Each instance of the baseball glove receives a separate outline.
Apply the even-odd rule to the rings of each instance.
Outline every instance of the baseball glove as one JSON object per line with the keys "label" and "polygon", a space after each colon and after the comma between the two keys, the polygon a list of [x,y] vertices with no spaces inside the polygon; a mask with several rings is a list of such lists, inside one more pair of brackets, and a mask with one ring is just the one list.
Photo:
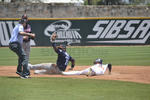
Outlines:
{"label": "baseball glove", "polygon": [[51,39],[51,42],[55,41],[56,37],[57,39],[57,34],[54,32],[51,36],[50,41]]}

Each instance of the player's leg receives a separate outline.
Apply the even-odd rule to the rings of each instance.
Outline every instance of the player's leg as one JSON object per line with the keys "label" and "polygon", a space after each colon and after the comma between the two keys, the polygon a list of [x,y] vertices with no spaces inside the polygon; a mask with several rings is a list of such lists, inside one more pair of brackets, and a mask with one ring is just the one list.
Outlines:
{"label": "player's leg", "polygon": [[103,65],[105,64],[102,65],[103,70],[102,73],[103,71],[103,75],[108,67],[108,64]]}
{"label": "player's leg", "polygon": [[47,63],[40,63],[42,64],[37,64],[33,65],[29,64],[28,65],[31,70],[38,70],[45,69],[49,69],[49,67]]}
{"label": "player's leg", "polygon": [[30,40],[27,44],[27,54],[28,60],[29,62],[30,54],[30,46],[31,48],[30,44]]}
{"label": "player's leg", "polygon": [[22,75],[20,76],[26,77],[24,76],[29,76],[30,74],[30,72],[28,66],[28,60],[23,48],[22,47],[18,42],[18,48],[16,52],[17,56],[18,54],[19,59],[18,62],[19,60],[18,64],[19,62],[17,70],[18,68],[19,70],[20,65],[24,66],[23,67]]}
{"label": "player's leg", "polygon": [[57,66],[55,65],[57,64],[47,63],[40,63],[42,64],[37,64],[33,65],[29,64],[28,65],[31,70],[42,70],[40,69],[48,70],[46,71],[50,74],[57,74],[61,73],[61,72]]}
{"label": "player's leg", "polygon": [[18,63],[17,68],[17,72],[22,72],[22,59],[19,59],[18,57]]}
{"label": "player's leg", "polygon": [[36,70],[35,69],[34,74],[47,74],[47,70]]}
{"label": "player's leg", "polygon": [[63,75],[87,75],[90,69],[91,68],[87,68],[87,69],[79,71],[72,71],[66,72],[62,72]]}
{"label": "player's leg", "polygon": [[70,71],[68,72],[62,72],[63,75],[81,75],[82,71]]}
{"label": "player's leg", "polygon": [[28,65],[28,60],[23,48],[22,47],[19,51],[18,56],[19,54],[19,59],[22,59],[23,72],[23,76],[27,76],[31,74],[30,73]]}
{"label": "player's leg", "polygon": [[[19,60],[18,65],[19,68],[21,64],[23,67],[22,75],[25,76],[30,75],[30,73],[28,67],[28,61],[26,57],[26,55],[21,45],[22,44],[20,44],[16,42],[15,43],[11,43],[9,44],[9,48],[18,55],[19,58],[18,62]],[[19,69],[18,67],[17,69]],[[20,65],[19,66],[19,64],[20,64]]]}
{"label": "player's leg", "polygon": [[88,75],[88,74],[90,70],[90,68],[88,68],[86,69],[81,71],[81,75]]}
{"label": "player's leg", "polygon": [[28,61],[29,61],[30,49],[30,41],[26,42],[23,42],[23,48],[27,56]]}
{"label": "player's leg", "polygon": [[[19,48],[19,44],[17,43],[11,43],[10,42],[9,47],[12,51],[18,55],[18,53],[19,51],[18,52]],[[18,63],[17,68],[17,72],[21,74],[22,70],[22,59],[19,58],[19,55],[18,58]]]}
{"label": "player's leg", "polygon": [[49,63],[47,71],[48,74],[62,74],[62,70],[61,72],[60,70],[56,64]]}
{"label": "player's leg", "polygon": [[109,75],[110,73],[111,75],[112,65],[113,64],[108,64]]}
{"label": "player's leg", "polygon": [[31,70],[35,70],[35,74],[61,74],[62,73],[59,69],[56,64],[48,63],[41,63],[43,64],[39,64],[33,65],[29,64],[29,66]]}
{"label": "player's leg", "polygon": [[91,67],[89,68],[88,68],[82,71],[81,75],[91,76],[95,76],[96,74],[96,73],[92,67]]}
{"label": "player's leg", "polygon": [[[30,42],[31,41],[27,42],[26,47],[26,53],[28,61],[29,64],[30,51]],[[30,69],[29,66],[28,69]]]}

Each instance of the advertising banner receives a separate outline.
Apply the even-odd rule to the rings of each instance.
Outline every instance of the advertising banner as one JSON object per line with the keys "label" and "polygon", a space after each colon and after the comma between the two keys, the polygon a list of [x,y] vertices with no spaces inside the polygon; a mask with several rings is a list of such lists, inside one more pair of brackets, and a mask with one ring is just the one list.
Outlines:
{"label": "advertising banner", "polygon": [[[50,38],[53,32],[56,32],[58,36],[56,42],[61,43],[66,43],[69,45],[82,45],[80,46],[87,45],[145,45],[150,44],[150,18],[146,17],[147,18],[70,18],[50,19],[29,19],[29,22],[32,28],[32,32],[36,34],[36,39],[31,41],[31,44],[35,46],[49,46],[51,45],[50,41],[49,37]],[[18,19],[0,19],[0,46],[8,46],[11,33],[16,24],[18,24]]]}

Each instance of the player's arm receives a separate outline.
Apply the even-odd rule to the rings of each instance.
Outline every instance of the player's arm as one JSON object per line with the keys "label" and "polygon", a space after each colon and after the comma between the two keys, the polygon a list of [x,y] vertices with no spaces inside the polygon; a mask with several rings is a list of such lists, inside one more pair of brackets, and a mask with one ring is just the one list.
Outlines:
{"label": "player's arm", "polygon": [[34,38],[35,36],[35,34],[24,32],[23,26],[20,26],[19,29],[19,34],[24,36],[28,36]]}
{"label": "player's arm", "polygon": [[55,42],[54,42],[57,36],[58,35],[54,32],[51,37],[52,46],[55,52],[57,53],[58,49]]}
{"label": "player's arm", "polygon": [[69,68],[69,70],[73,70],[73,69],[75,65],[75,59],[72,58],[70,59],[71,63],[71,68]]}
{"label": "player's arm", "polygon": [[52,46],[53,48],[56,53],[57,53],[57,49],[58,50],[55,43],[53,41]]}
{"label": "player's arm", "polygon": [[36,35],[32,33],[20,32],[18,33],[24,36],[28,36],[34,38],[35,36]]}
{"label": "player's arm", "polygon": [[24,36],[28,36],[34,38],[35,36],[36,35],[32,33],[20,32],[18,33]]}

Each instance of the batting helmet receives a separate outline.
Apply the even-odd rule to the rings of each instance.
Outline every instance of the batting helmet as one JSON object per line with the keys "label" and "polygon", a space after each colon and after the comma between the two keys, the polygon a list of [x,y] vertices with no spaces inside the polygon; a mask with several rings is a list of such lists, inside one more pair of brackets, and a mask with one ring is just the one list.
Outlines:
{"label": "batting helmet", "polygon": [[95,60],[94,63],[94,64],[98,63],[102,64],[103,61],[101,61],[103,60],[99,58]]}

